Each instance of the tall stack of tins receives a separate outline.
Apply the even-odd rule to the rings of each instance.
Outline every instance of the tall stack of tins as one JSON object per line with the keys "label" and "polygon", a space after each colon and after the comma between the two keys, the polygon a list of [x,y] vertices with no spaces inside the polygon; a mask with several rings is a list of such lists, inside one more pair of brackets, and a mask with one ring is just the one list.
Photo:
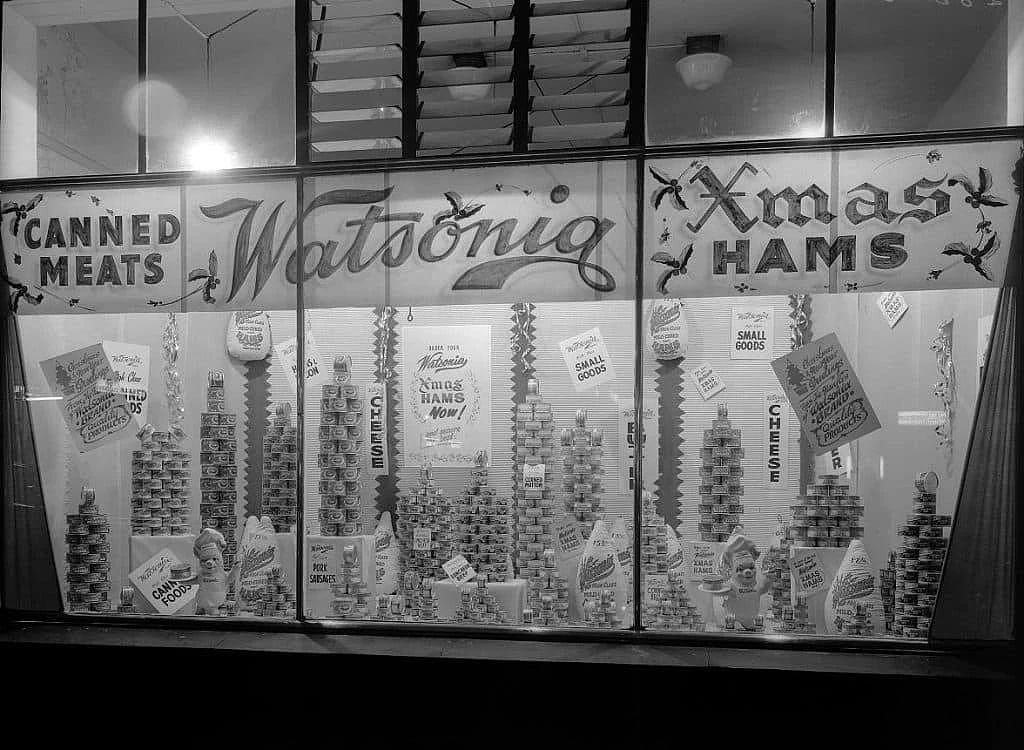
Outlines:
{"label": "tall stack of tins", "polygon": [[327,536],[352,536],[361,533],[362,528],[360,507],[361,471],[360,449],[362,445],[362,414],[364,407],[361,389],[351,383],[351,359],[346,355],[334,360],[332,382],[322,386],[321,409],[321,423],[319,432],[320,448],[318,463],[320,474],[319,489],[321,500],[319,515],[321,534]]}
{"label": "tall stack of tins", "polygon": [[109,597],[110,588],[109,575],[110,567],[109,558],[110,546],[108,540],[110,528],[106,515],[101,512],[96,502],[95,489],[85,487],[81,492],[81,500],[76,512],[67,514],[66,519],[67,524],[65,540],[67,547],[66,559],[67,563],[68,609],[72,612],[108,612],[111,608]]}
{"label": "tall stack of tins", "polygon": [[237,496],[236,482],[237,474],[236,454],[237,450],[236,428],[238,416],[225,412],[224,373],[219,371],[211,371],[208,376],[207,399],[207,410],[201,413],[201,451],[200,455],[201,477],[201,498],[200,511],[202,528],[215,528],[224,536],[226,544],[223,554],[223,563],[226,571],[233,568],[237,551],[237,541],[235,535],[237,520],[236,508]]}
{"label": "tall stack of tins", "polygon": [[743,470],[740,463],[744,456],[740,431],[732,428],[726,404],[719,404],[717,418],[712,421],[712,429],[704,431],[701,459],[699,494],[699,530],[702,541],[723,542],[727,541],[734,527],[739,523],[743,508],[741,497],[745,491],[742,485]]}
{"label": "tall stack of tins", "polygon": [[896,558],[896,574],[893,633],[909,638],[927,638],[930,629],[948,543],[945,533],[951,523],[951,516],[936,514],[936,493],[938,486],[938,476],[933,472],[925,472],[916,478],[912,510],[905,523],[900,525],[897,530],[902,539]]}
{"label": "tall stack of tins", "polygon": [[603,470],[602,465],[603,445],[603,434],[601,429],[587,429],[587,411],[578,409],[575,416],[575,427],[562,430],[561,439],[563,454],[563,490],[564,508],[568,516],[575,519],[585,538],[589,538],[597,521],[601,519],[604,510],[601,504]]}
{"label": "tall stack of tins", "polygon": [[267,429],[263,446],[263,470],[261,515],[269,516],[278,534],[293,531],[296,521],[297,485],[297,460],[296,429],[292,422],[290,403],[280,403],[275,408],[271,423]]}
{"label": "tall stack of tins", "polygon": [[397,533],[400,549],[400,569],[403,574],[415,573],[421,578],[442,579],[447,576],[440,567],[453,556],[454,545],[452,505],[441,488],[436,485],[431,468],[427,466],[419,468],[416,489],[399,497],[397,508],[399,516]]}
{"label": "tall stack of tins", "polygon": [[510,563],[512,547],[512,499],[497,497],[495,488],[489,485],[488,457],[484,450],[476,456],[469,483],[455,509],[457,551],[464,556],[478,574],[491,581],[502,582],[510,580],[513,576]]}

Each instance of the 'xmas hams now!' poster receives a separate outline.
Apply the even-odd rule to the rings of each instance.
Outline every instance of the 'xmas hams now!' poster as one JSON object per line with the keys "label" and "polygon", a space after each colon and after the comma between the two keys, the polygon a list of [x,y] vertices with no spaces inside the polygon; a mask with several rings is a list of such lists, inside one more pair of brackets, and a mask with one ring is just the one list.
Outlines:
{"label": "'xmas hams now!' poster", "polygon": [[489,326],[419,326],[402,329],[402,392],[405,398],[403,446],[407,465],[470,467],[481,450],[491,454],[491,339]]}

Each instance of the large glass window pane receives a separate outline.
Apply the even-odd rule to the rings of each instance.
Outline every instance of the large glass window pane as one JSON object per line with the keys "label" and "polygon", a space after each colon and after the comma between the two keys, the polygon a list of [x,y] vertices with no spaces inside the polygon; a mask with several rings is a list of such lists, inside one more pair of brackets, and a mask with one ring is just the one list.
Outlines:
{"label": "large glass window pane", "polygon": [[137,3],[132,0],[105,2],[75,0],[71,2],[4,2],[2,99],[3,121],[0,127],[0,174],[5,178],[22,178],[135,172],[137,165],[137,114],[132,105],[138,66]]}
{"label": "large glass window pane", "polygon": [[823,136],[826,3],[792,2],[788,0],[749,2],[710,0],[654,0],[650,7],[647,59],[647,140],[651,145],[700,141]]}
{"label": "large glass window pane", "polygon": [[289,165],[295,161],[294,8],[289,0],[217,3],[149,0],[147,145],[150,171]]}
{"label": "large glass window pane", "polygon": [[1019,0],[884,2],[877,0],[843,0],[837,8],[836,133],[840,135],[922,131],[999,126],[1020,123],[1020,112],[1008,112],[1008,106],[1019,109],[1024,71],[1018,51],[1014,64],[1009,64],[1011,50],[1024,42],[1024,11]]}
{"label": "large glass window pane", "polygon": [[310,617],[497,625],[627,627],[631,621],[631,557],[634,349],[631,171],[625,163],[586,164],[315,178],[305,183],[311,210],[305,224],[305,298],[309,305],[310,340],[318,358],[307,370],[305,419],[306,612]]}

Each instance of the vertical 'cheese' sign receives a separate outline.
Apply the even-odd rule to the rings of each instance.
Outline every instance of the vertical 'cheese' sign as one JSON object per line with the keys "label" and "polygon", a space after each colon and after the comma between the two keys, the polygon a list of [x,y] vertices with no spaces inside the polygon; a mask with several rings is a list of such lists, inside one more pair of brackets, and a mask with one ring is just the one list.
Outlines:
{"label": "vertical 'cheese' sign", "polygon": [[770,392],[765,394],[763,406],[762,429],[762,444],[766,447],[763,463],[764,481],[768,486],[785,484],[787,473],[789,418],[789,404],[784,393],[778,392]]}
{"label": "vertical 'cheese' sign", "polygon": [[369,439],[369,449],[368,453],[369,469],[373,475],[386,475],[390,473],[389,466],[389,451],[387,425],[387,391],[384,383],[370,383],[366,391],[369,408],[366,413],[368,421],[367,432]]}
{"label": "vertical 'cheese' sign", "polygon": [[774,337],[772,308],[768,307],[733,307],[731,317],[730,358],[737,360],[769,360],[773,357]]}
{"label": "vertical 'cheese' sign", "polygon": [[607,348],[599,328],[595,327],[563,341],[559,344],[562,355],[574,386],[577,391],[589,390],[603,383],[611,381],[615,377]]}

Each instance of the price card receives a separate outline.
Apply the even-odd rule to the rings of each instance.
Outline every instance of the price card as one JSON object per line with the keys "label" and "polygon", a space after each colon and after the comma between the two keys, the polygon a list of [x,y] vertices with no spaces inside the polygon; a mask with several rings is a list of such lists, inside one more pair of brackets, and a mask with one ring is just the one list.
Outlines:
{"label": "price card", "polygon": [[523,486],[525,490],[543,490],[545,487],[545,464],[538,464],[534,465],[524,465]]}
{"label": "price card", "polygon": [[453,581],[460,584],[470,581],[476,577],[476,572],[462,554],[458,554],[450,560],[442,564],[442,568]]}
{"label": "price card", "polygon": [[415,527],[413,535],[413,549],[416,551],[431,551],[431,532],[430,528],[424,527]]}
{"label": "price card", "polygon": [[706,400],[714,396],[725,388],[725,384],[709,363],[705,362],[689,373],[698,391],[704,400]]}
{"label": "price card", "polygon": [[143,596],[153,605],[160,615],[170,615],[176,613],[195,598],[198,587],[192,583],[186,583],[171,580],[171,567],[181,562],[171,550],[164,548],[129,574],[129,579]]}
{"label": "price card", "polygon": [[792,555],[791,566],[798,593],[809,595],[817,593],[826,588],[826,580],[824,571],[821,566],[820,561],[815,550],[811,549],[799,549]]}
{"label": "price card", "polygon": [[898,292],[887,292],[878,296],[876,303],[883,315],[889,327],[893,329],[909,308],[904,296]]}
{"label": "price card", "polygon": [[695,541],[682,541],[685,569],[688,580],[697,582],[701,581],[706,577],[718,573],[718,561],[713,542]]}

